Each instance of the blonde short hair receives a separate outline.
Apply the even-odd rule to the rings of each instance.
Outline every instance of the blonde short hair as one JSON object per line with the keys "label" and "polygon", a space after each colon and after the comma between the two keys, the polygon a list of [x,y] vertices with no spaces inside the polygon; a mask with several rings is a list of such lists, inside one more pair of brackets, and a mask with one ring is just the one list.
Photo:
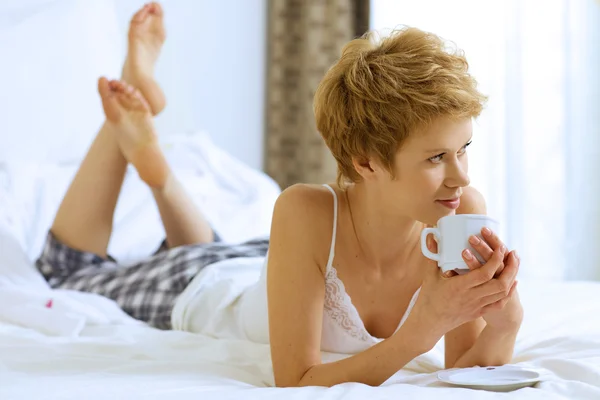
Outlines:
{"label": "blonde short hair", "polygon": [[462,51],[448,47],[440,37],[414,28],[404,28],[397,31],[375,44],[366,36],[351,41],[343,48],[341,57],[328,71],[318,86],[314,99],[314,109],[317,128],[338,163],[338,184],[360,181],[360,176],[353,167],[352,158],[364,159],[376,157],[393,176],[394,155],[410,134],[440,116],[455,118],[477,117],[481,112],[486,99],[477,89],[477,82],[468,72],[468,64]]}

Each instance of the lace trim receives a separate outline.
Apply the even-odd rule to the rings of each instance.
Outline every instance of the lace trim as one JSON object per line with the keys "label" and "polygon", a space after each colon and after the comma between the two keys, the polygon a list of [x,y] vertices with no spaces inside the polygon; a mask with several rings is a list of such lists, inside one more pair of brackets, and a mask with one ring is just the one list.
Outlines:
{"label": "lace trim", "polygon": [[352,337],[362,341],[368,341],[372,338],[365,329],[364,324],[358,325],[357,321],[362,321],[355,307],[351,304],[351,300],[349,296],[346,292],[344,283],[338,278],[336,269],[332,266],[327,272],[325,278],[326,279],[324,309],[331,318],[346,332]]}

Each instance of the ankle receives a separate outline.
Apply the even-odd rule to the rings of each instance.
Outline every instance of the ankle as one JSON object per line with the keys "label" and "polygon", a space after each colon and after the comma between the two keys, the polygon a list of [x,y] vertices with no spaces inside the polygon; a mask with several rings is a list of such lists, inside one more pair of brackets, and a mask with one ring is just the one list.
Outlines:
{"label": "ankle", "polygon": [[176,179],[169,166],[167,171],[166,178],[159,183],[152,184],[145,182],[151,190],[154,195],[165,196],[169,192],[170,192],[173,185],[173,181]]}
{"label": "ankle", "polygon": [[131,161],[138,173],[141,179],[153,190],[164,190],[172,175],[170,167],[165,157],[157,143],[153,143],[138,149],[135,155]]}

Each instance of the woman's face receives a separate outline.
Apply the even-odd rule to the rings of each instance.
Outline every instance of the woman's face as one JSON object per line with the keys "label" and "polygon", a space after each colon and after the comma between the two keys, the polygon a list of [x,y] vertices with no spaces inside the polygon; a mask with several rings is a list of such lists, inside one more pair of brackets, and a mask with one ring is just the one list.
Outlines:
{"label": "woman's face", "polygon": [[377,180],[386,207],[396,215],[400,215],[432,225],[436,224],[439,218],[453,214],[460,203],[463,187],[469,185],[467,147],[470,143],[472,135],[472,123],[470,118],[455,121],[445,117],[440,117],[427,127],[411,135],[396,154],[395,165],[395,179],[391,179],[388,174],[387,179],[380,174]]}

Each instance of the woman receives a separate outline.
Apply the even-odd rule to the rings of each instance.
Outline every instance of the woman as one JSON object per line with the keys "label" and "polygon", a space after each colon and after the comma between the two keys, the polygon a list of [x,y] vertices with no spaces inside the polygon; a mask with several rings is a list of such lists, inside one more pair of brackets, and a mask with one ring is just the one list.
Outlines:
{"label": "woman", "polygon": [[[485,98],[476,90],[476,82],[467,72],[467,62],[461,53],[447,50],[440,37],[414,29],[403,29],[375,45],[366,39],[355,39],[343,48],[341,59],[327,72],[316,93],[314,103],[317,127],[338,164],[337,185],[296,185],[281,193],[274,210],[268,260],[268,301],[271,348],[276,386],[332,385],[352,381],[378,386],[415,357],[428,351],[444,336],[446,368],[507,364],[511,359],[515,339],[522,320],[522,309],[515,286],[519,261],[516,251],[509,252],[494,233],[483,232],[486,242],[471,242],[487,262],[482,266],[467,249],[462,256],[472,271],[462,276],[442,276],[436,264],[422,255],[419,244],[421,229],[436,224],[439,218],[456,213],[486,213],[485,203],[481,195],[469,185],[466,150],[472,139],[471,119],[479,115]],[[335,363],[321,363],[320,350],[355,354]]]}
{"label": "woman", "polygon": [[[514,281],[519,262],[514,251],[508,252],[494,234],[484,234],[487,240],[473,246],[488,261],[482,266],[468,252],[463,255],[472,272],[462,276],[442,277],[437,266],[420,253],[418,242],[421,229],[452,213],[485,213],[485,205],[480,195],[468,186],[466,149],[471,137],[471,118],[479,114],[483,98],[477,91],[462,56],[446,53],[439,38],[414,29],[402,31],[375,46],[362,39],[349,43],[338,63],[326,75],[315,98],[318,127],[339,165],[338,185],[326,186],[297,185],[288,189],[278,198],[273,218],[270,251],[258,280],[237,296],[203,284],[202,268],[219,260],[266,255],[268,241],[259,240],[237,245],[214,243],[215,235],[169,169],[157,143],[151,117],[162,110],[166,101],[151,74],[164,38],[161,7],[154,2],[141,9],[132,19],[129,35],[129,50],[122,81],[98,80],[106,120],[62,201],[37,266],[53,287],[94,292],[114,299],[126,312],[159,328],[185,329],[206,334],[208,326],[219,328],[210,334],[225,336],[225,331],[271,345],[275,378],[277,386],[332,385],[349,381],[377,385],[446,336],[446,367],[500,364],[509,362],[522,315]],[[133,164],[154,195],[168,237],[158,254],[125,267],[107,255],[115,207],[128,161]],[[344,360],[326,364],[320,363],[320,350],[354,354]],[[220,307],[206,307],[205,297]],[[221,271],[215,276],[236,279]],[[221,303],[213,297],[225,292]]]}

